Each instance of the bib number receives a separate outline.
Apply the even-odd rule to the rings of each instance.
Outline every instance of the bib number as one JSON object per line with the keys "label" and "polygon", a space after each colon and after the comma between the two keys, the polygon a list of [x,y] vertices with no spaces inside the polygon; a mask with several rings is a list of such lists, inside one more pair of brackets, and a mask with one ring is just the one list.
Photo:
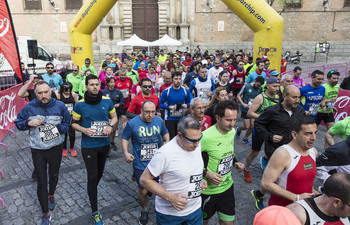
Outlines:
{"label": "bib number", "polygon": [[309,111],[311,116],[316,116],[318,112],[320,105],[321,104],[311,104],[310,108],[309,106]]}
{"label": "bib number", "polygon": [[128,98],[129,96],[129,90],[128,89],[124,89],[120,91],[122,92],[124,98]]}
{"label": "bib number", "polygon": [[249,107],[251,106],[254,99],[249,99],[248,103]]}
{"label": "bib number", "polygon": [[183,116],[183,110],[181,109],[179,110],[170,110],[170,116],[173,117],[179,117]]}
{"label": "bib number", "polygon": [[106,121],[92,121],[91,124],[91,128],[95,129],[96,130],[94,134],[90,136],[93,137],[108,137],[108,135],[104,134],[103,133],[104,129],[106,129],[108,125],[108,122]]}
{"label": "bib number", "polygon": [[67,108],[71,116],[73,109],[73,103],[65,103],[65,105]]}
{"label": "bib number", "polygon": [[44,126],[39,126],[38,128],[40,137],[42,142],[50,142],[59,138],[60,136],[60,134],[56,126],[55,126],[51,124],[48,124]]}
{"label": "bib number", "polygon": [[153,143],[151,144],[141,144],[141,152],[140,157],[141,161],[147,161],[151,160],[153,156],[158,149],[158,145],[157,143]]}
{"label": "bib number", "polygon": [[196,175],[191,175],[190,178],[189,189],[188,194],[187,196],[191,199],[196,198],[201,196],[201,192],[202,182],[203,174],[200,174]]}
{"label": "bib number", "polygon": [[222,176],[224,176],[230,172],[233,164],[233,155],[231,155],[227,157],[221,159],[218,167],[218,174]]}
{"label": "bib number", "polygon": [[335,104],[335,102],[329,102],[325,105],[327,105],[327,110],[332,110],[334,108]]}

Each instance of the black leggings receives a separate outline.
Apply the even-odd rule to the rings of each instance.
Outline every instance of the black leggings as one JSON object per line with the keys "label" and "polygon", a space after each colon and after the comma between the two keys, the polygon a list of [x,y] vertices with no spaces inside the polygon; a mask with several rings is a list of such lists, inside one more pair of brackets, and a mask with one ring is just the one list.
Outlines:
{"label": "black leggings", "polygon": [[75,140],[75,131],[70,125],[69,132],[65,134],[65,136],[63,144],[63,149],[66,149],[67,147],[67,138],[68,134],[69,136],[70,149],[74,148]]}
{"label": "black leggings", "polygon": [[101,178],[102,178],[103,173],[107,157],[110,147],[109,145],[105,146],[96,148],[82,148],[82,155],[86,166],[87,172],[87,176],[88,180],[87,187],[88,194],[91,206],[92,212],[94,212],[98,211],[97,202],[97,187]]}
{"label": "black leggings", "polygon": [[[62,144],[51,148],[51,149],[47,150],[41,150],[31,149],[34,166],[37,176],[37,194],[43,214],[48,212],[48,193],[52,196],[55,192],[58,181],[59,174],[59,170],[62,157]],[[47,186],[47,164],[49,169],[49,192]]]}
{"label": "black leggings", "polygon": [[165,120],[165,125],[169,133],[170,137],[170,139],[174,138],[177,134],[177,125],[179,121]]}

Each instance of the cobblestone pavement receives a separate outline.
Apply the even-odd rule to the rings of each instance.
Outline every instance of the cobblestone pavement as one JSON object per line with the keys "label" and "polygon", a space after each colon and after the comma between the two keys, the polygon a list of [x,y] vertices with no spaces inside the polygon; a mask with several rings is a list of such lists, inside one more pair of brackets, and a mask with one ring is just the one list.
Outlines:
{"label": "cobblestone pavement", "polygon": [[[29,145],[28,133],[19,131],[15,128],[16,138],[10,133],[2,140],[9,148],[7,154],[1,145],[0,150],[0,168],[4,171],[5,179],[0,179],[0,198],[4,199],[6,205],[5,209],[0,208],[0,225],[6,225],[39,224],[41,212],[36,193],[36,183],[31,177],[33,167]],[[140,209],[137,199],[137,184],[131,180],[132,165],[125,162],[120,145],[120,135],[116,139],[118,150],[113,152],[107,160],[104,175],[98,187],[98,204],[105,224],[138,224]],[[78,153],[77,157],[68,156],[62,160],[59,180],[56,193],[57,206],[52,213],[51,224],[56,225],[60,224],[81,225],[92,224],[90,213],[90,206],[86,189],[87,184],[85,167],[80,150],[81,134],[77,132],[76,148]],[[257,158],[251,168],[253,182],[249,184],[243,180],[243,174],[239,174],[234,170],[233,177],[235,183],[236,209],[236,218],[235,225],[242,225],[253,224],[253,219],[257,211],[254,205],[254,201],[250,195],[250,190],[258,188],[262,173]],[[234,146],[237,159],[244,163],[250,148],[237,139]],[[325,127],[320,127],[317,136],[318,140],[316,146],[320,151],[323,147]],[[148,224],[155,224],[154,197],[149,199],[150,220]],[[218,224],[218,219],[216,215],[209,224]],[[242,120],[238,119],[237,125],[242,125]],[[259,155],[263,154],[263,150]]]}

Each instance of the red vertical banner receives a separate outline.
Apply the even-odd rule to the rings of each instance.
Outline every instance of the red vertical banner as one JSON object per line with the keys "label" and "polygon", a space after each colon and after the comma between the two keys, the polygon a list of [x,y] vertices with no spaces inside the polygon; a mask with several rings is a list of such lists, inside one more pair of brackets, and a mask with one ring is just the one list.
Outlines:
{"label": "red vertical banner", "polygon": [[15,32],[12,21],[10,10],[8,6],[7,0],[0,0],[0,53],[2,53],[9,63],[20,79],[22,80],[21,70],[20,63],[20,58],[17,44]]}

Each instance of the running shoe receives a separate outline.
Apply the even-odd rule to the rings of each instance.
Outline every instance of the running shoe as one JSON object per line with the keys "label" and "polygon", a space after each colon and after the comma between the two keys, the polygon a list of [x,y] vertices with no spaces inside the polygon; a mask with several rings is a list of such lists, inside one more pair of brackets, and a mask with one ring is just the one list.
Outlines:
{"label": "running shoe", "polygon": [[149,212],[147,211],[141,211],[141,215],[139,219],[139,224],[142,225],[146,225],[148,222],[148,216]]}
{"label": "running shoe", "polygon": [[135,182],[136,182],[136,178],[134,174],[132,174],[132,181]]}
{"label": "running shoe", "polygon": [[63,155],[63,157],[67,157],[67,149],[63,149],[62,157]]}
{"label": "running shoe", "polygon": [[268,163],[268,162],[263,155],[260,159],[260,162],[262,170],[264,171]]}
{"label": "running shoe", "polygon": [[41,217],[42,218],[41,225],[49,225],[50,224],[51,216],[49,212],[47,213],[43,213]]}
{"label": "running shoe", "polygon": [[71,147],[70,152],[73,157],[76,157],[77,155],[77,153],[75,149],[73,147],[72,149]]}
{"label": "running shoe", "polygon": [[115,143],[111,143],[110,146],[110,148],[116,151],[117,149],[117,145],[116,147]]}
{"label": "running shoe", "polygon": [[252,181],[251,174],[250,176],[250,171],[246,171],[244,168],[244,180],[249,183],[253,182]]}
{"label": "running shoe", "polygon": [[94,213],[92,213],[92,217],[94,221],[94,224],[97,225],[103,225],[102,217],[99,211],[98,211]]}
{"label": "running shoe", "polygon": [[54,210],[55,206],[56,206],[55,195],[49,195],[48,198],[48,207],[50,210]]}
{"label": "running shoe", "polygon": [[235,138],[238,139],[240,138],[240,127],[237,127],[236,132]]}
{"label": "running shoe", "polygon": [[265,208],[265,207],[263,203],[264,197],[257,197],[256,192],[257,192],[256,190],[252,190],[251,193],[251,194],[255,201],[255,205],[258,210],[261,210]]}
{"label": "running shoe", "polygon": [[251,146],[251,143],[247,140],[249,139],[243,138],[242,141],[243,143],[249,145],[247,146]]}

